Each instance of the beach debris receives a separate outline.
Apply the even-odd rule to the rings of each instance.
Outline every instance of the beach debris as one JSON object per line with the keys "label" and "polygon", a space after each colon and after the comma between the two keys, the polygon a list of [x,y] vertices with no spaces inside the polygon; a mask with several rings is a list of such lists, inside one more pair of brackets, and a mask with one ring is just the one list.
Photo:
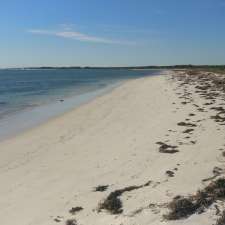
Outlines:
{"label": "beach debris", "polygon": [[62,221],[63,219],[63,217],[61,216],[56,216],[58,217],[54,218],[54,221],[58,223]]}
{"label": "beach debris", "polygon": [[189,199],[188,198],[184,198],[180,196],[176,196],[173,201],[169,204],[169,207],[171,211],[169,214],[164,216],[167,220],[175,220],[179,219],[184,218],[194,213],[196,210],[195,204]]}
{"label": "beach debris", "polygon": [[225,117],[221,117],[220,114],[220,113],[216,114],[215,116],[211,116],[211,119],[214,119],[216,123],[217,122],[225,122]]}
{"label": "beach debris", "polygon": [[208,85],[200,86],[198,85],[194,87],[197,89],[204,90],[205,90],[209,89],[211,86],[212,85]]}
{"label": "beach debris", "polygon": [[219,215],[220,211],[220,210],[217,204],[214,205],[214,206],[216,210],[216,213],[214,214]]}
{"label": "beach debris", "polygon": [[188,129],[186,129],[186,130],[182,132],[184,133],[190,133],[194,131],[194,129],[190,129],[192,128]]}
{"label": "beach debris", "polygon": [[212,102],[206,102],[208,103],[204,103],[204,105],[212,105],[214,103]]}
{"label": "beach debris", "polygon": [[214,179],[221,175],[223,171],[224,170],[218,167],[214,167],[213,171],[211,172],[213,172],[213,176],[202,180],[204,182],[206,182]]}
{"label": "beach debris", "polygon": [[223,172],[223,169],[219,167],[214,167],[213,172],[213,174],[218,176],[222,174],[221,173]]}
{"label": "beach debris", "polygon": [[160,145],[159,150],[159,152],[163,153],[167,153],[171,154],[179,152],[177,149],[179,147],[175,146],[169,145],[165,143],[161,142],[156,142],[156,144]]}
{"label": "beach debris", "polygon": [[225,225],[225,210],[224,210],[219,218],[216,223],[216,225]]}
{"label": "beach debris", "polygon": [[68,219],[65,224],[66,225],[77,225],[77,221],[74,219]]}
{"label": "beach debris", "polygon": [[192,123],[180,122],[176,124],[179,126],[183,126],[190,127],[196,127],[197,125]]}
{"label": "beach debris", "polygon": [[95,193],[96,192],[103,192],[107,190],[109,186],[110,185],[100,185],[94,188]]}
{"label": "beach debris", "polygon": [[70,213],[73,215],[77,214],[76,213],[81,211],[82,209],[83,211],[83,207],[77,206],[79,207],[73,207],[69,210],[69,214]]}
{"label": "beach debris", "polygon": [[106,210],[110,212],[112,214],[120,214],[124,211],[123,210],[122,206],[123,207],[121,199],[119,198],[124,192],[128,192],[142,188],[146,187],[150,185],[152,181],[148,181],[148,182],[142,185],[138,186],[131,186],[121,189],[116,190],[110,193],[106,199],[103,200],[105,201],[100,202],[98,208],[98,212],[101,212],[101,210]]}
{"label": "beach debris", "polygon": [[174,177],[174,172],[169,170],[167,170],[166,172],[166,176],[167,175],[170,177]]}
{"label": "beach debris", "polygon": [[217,180],[212,182],[202,190],[198,191],[197,193],[191,196],[186,197],[178,196],[173,199],[168,205],[169,210],[171,211],[166,215],[164,215],[164,218],[168,220],[176,220],[180,219],[187,218],[195,213],[202,213],[208,208],[215,202],[218,200],[225,200],[225,178],[220,178]]}
{"label": "beach debris", "polygon": [[204,108],[198,108],[197,110],[201,112],[206,112]]}
{"label": "beach debris", "polygon": [[218,111],[222,113],[225,113],[225,109],[224,108],[220,106],[221,107],[212,107],[210,108],[216,111]]}

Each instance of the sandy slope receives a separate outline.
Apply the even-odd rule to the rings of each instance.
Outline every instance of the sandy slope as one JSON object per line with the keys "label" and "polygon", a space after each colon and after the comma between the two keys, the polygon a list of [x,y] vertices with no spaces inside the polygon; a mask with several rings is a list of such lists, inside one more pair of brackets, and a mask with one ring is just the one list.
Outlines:
{"label": "sandy slope", "polygon": [[[179,86],[179,82],[171,79],[171,73],[164,76],[158,76],[133,80],[81,107],[28,132],[0,144],[0,213],[1,223],[5,225],[37,225],[64,224],[67,219],[76,218],[77,224],[90,225],[96,225],[125,224],[129,225],[186,224],[198,224],[211,225],[216,221],[215,210],[213,206],[202,215],[193,215],[189,218],[177,221],[163,221],[163,216],[168,210],[165,204],[171,201],[174,196],[191,194],[206,185],[201,179],[213,176],[212,171],[215,166],[224,169],[224,161],[221,156],[219,149],[224,148],[224,129],[209,118],[212,112],[200,112],[191,104],[181,104],[183,100],[178,93],[183,93],[185,87],[187,91],[193,92],[193,86]],[[151,180],[152,181],[149,186],[128,192],[124,192],[121,197],[123,205],[123,213],[118,215],[112,215],[104,210],[100,212],[97,211],[98,204],[106,198],[112,191],[134,185],[141,185]],[[189,113],[197,114],[189,119],[197,124],[192,135],[182,133],[186,128],[176,124],[187,119]],[[159,146],[155,143],[159,141],[176,146],[179,152],[173,154],[159,153]],[[94,192],[93,188],[99,185],[110,185],[106,192]],[[70,208],[80,206],[85,208],[74,216],[69,213]],[[194,103],[201,105],[206,101],[197,94],[193,94]],[[166,173],[167,169],[174,172],[174,177],[169,177]],[[53,220],[57,218],[58,222]]]}

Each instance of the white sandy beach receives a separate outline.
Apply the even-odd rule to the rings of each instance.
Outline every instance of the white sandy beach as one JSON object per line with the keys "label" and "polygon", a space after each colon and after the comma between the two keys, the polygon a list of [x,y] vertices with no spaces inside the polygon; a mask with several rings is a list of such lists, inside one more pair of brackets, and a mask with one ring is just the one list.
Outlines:
{"label": "white sandy beach", "polygon": [[[203,188],[209,183],[202,180],[213,176],[213,167],[218,167],[224,170],[224,160],[219,149],[224,148],[224,128],[219,125],[209,118],[214,113],[208,109],[212,106],[204,106],[207,112],[201,112],[192,104],[181,104],[183,100],[178,93],[186,91],[193,92],[193,104],[203,105],[205,100],[195,93],[192,86],[180,86],[178,82],[171,79],[172,72],[167,71],[165,75],[142,78],[129,81],[109,93],[99,97],[89,103],[69,112],[25,133],[0,143],[0,213],[1,223],[5,225],[48,225],[65,224],[66,220],[75,218],[78,225],[154,225],[165,224],[210,225],[214,224],[217,218],[214,205],[201,214],[195,214],[185,219],[173,221],[167,221],[162,216],[168,212],[166,205],[177,195],[187,195],[195,193],[199,189]],[[151,180],[150,185],[131,191],[122,193],[121,197],[123,213],[116,215],[104,210],[98,211],[98,205],[113,191],[135,185],[142,185]],[[191,135],[182,132],[187,128],[176,125],[188,118],[198,124]],[[179,151],[173,154],[167,154],[159,152],[159,145],[155,142],[161,142],[176,146]],[[110,185],[105,192],[96,192],[92,190],[99,185]],[[68,212],[73,207],[81,207],[84,209],[74,215]],[[170,177],[166,171],[172,171],[174,176]],[[222,101],[218,100],[215,105],[219,105]],[[196,114],[192,117],[187,117],[191,113]]]}

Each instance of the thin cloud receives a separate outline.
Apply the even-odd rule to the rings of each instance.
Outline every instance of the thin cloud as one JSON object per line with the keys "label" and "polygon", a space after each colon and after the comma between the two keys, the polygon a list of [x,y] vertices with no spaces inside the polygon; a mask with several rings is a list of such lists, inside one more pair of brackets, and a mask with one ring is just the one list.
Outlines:
{"label": "thin cloud", "polygon": [[48,35],[53,36],[70,39],[86,42],[90,42],[108,44],[113,44],[130,45],[134,45],[135,43],[136,42],[126,41],[116,40],[99,37],[89,35],[68,29],[64,29],[60,31],[43,30],[37,29],[32,29],[27,31],[34,34],[44,35]]}
{"label": "thin cloud", "polygon": [[99,24],[97,28],[107,32],[120,33],[133,33],[137,34],[142,33],[140,34],[147,33],[145,34],[151,33],[149,34],[154,33],[156,32],[155,30],[140,28],[136,28],[127,26],[111,25]]}

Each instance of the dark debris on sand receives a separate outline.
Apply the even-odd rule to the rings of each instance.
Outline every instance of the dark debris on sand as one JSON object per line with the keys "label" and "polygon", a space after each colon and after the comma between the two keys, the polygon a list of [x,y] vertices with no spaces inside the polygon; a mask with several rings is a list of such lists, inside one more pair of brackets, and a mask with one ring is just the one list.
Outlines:
{"label": "dark debris on sand", "polygon": [[151,181],[149,181],[143,185],[137,186],[130,186],[122,189],[116,190],[110,193],[106,199],[104,201],[99,203],[98,211],[101,212],[101,210],[106,210],[108,211],[112,214],[120,214],[124,211],[123,210],[122,206],[123,207],[121,199],[119,198],[124,192],[128,192],[139,189],[145,187],[149,186],[151,183]]}
{"label": "dark debris on sand", "polygon": [[96,192],[103,192],[107,190],[109,186],[107,185],[100,185],[94,188],[95,193]]}
{"label": "dark debris on sand", "polygon": [[176,149],[178,148],[177,146],[169,145],[165,143],[161,142],[156,142],[156,144],[160,145],[159,150],[159,152],[163,153],[167,153],[172,154],[179,152],[180,151]]}
{"label": "dark debris on sand", "polygon": [[186,218],[196,213],[202,213],[209,207],[218,200],[225,200],[225,178],[220,178],[217,180],[212,182],[206,187],[204,189],[199,191],[194,195],[187,197],[176,196],[168,205],[168,207],[170,211],[167,215],[163,216],[168,220],[176,220]]}
{"label": "dark debris on sand", "polygon": [[192,127],[196,127],[197,125],[196,124],[183,122],[180,122],[176,125],[181,126]]}
{"label": "dark debris on sand", "polygon": [[[208,101],[202,105],[213,105],[216,101],[218,99],[225,100],[225,76],[207,72],[192,70],[187,70],[185,73],[181,74],[175,74],[174,79],[175,79],[180,82],[181,82],[181,86],[191,84],[195,87],[195,92],[199,94],[202,98],[203,98]],[[214,121],[220,123],[220,125],[224,125],[225,119],[225,109],[222,107],[211,107],[210,110],[214,110],[217,111],[217,114],[211,117]],[[197,110],[201,112],[205,112],[205,109],[198,106],[198,105],[194,104],[193,105],[197,107]]]}
{"label": "dark debris on sand", "polygon": [[167,170],[166,173],[166,175],[170,177],[174,177],[174,172],[169,170]]}
{"label": "dark debris on sand", "polygon": [[65,224],[66,225],[77,225],[77,221],[74,219],[68,219]]}
{"label": "dark debris on sand", "polygon": [[224,210],[219,218],[216,223],[216,225],[225,225],[225,210]]}
{"label": "dark debris on sand", "polygon": [[192,128],[188,129],[186,129],[186,130],[182,132],[184,133],[188,133],[188,134],[194,131],[194,129],[190,129]]}
{"label": "dark debris on sand", "polygon": [[74,215],[78,212],[79,212],[83,210],[83,207],[79,207],[81,206],[77,207],[73,207],[69,210],[69,214],[70,212],[73,216]]}

